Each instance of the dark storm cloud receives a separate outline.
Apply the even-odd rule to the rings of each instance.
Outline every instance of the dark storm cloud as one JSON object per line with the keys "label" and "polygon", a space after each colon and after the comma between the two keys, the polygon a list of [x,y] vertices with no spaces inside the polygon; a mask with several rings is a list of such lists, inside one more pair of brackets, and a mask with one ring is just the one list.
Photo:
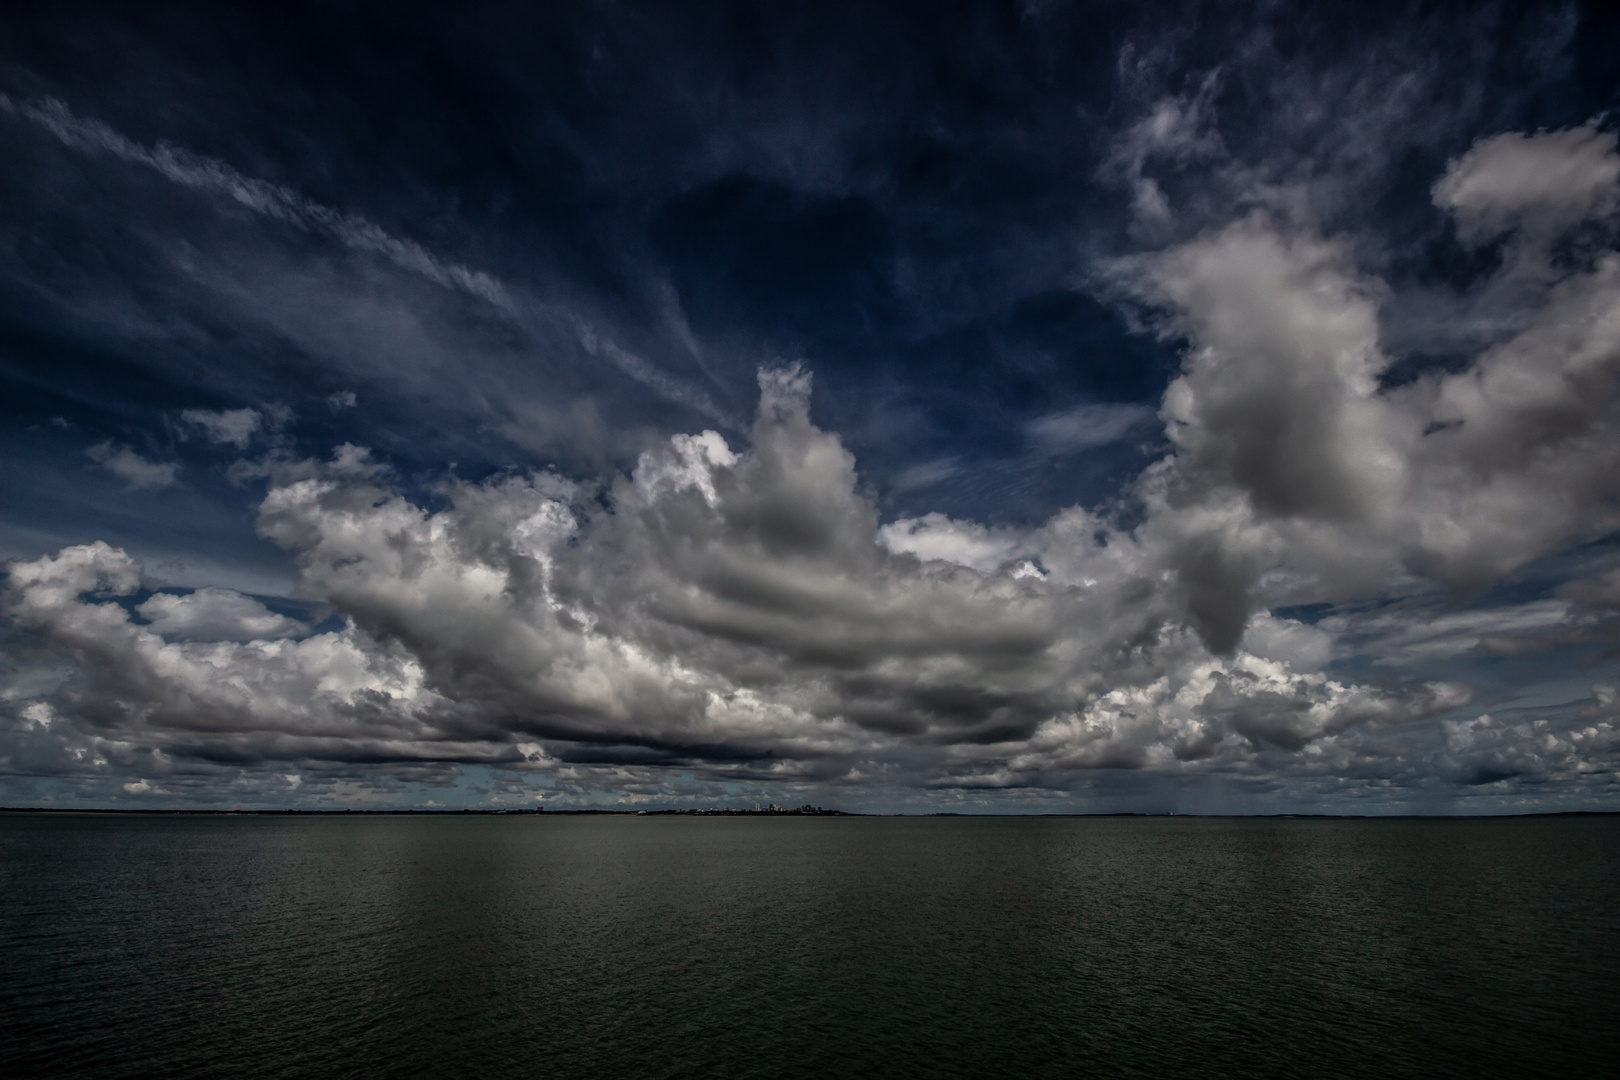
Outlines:
{"label": "dark storm cloud", "polygon": [[[1600,13],[1562,6],[1399,14],[1195,4],[1141,13],[1098,5],[906,7],[588,6],[529,11],[195,9],[182,20],[16,14],[1,76],[0,131],[20,164],[0,192],[0,325],[11,404],[8,551],[4,771],[86,792],[165,798],[324,799],[458,784],[470,769],[513,797],[765,790],[1071,792],[1097,769],[1228,779],[1306,802],[1397,790],[1514,792],[1531,783],[1595,793],[1615,774],[1613,689],[1603,674],[1532,717],[1477,666],[1489,655],[1586,664],[1614,639],[1601,558],[1520,597],[1465,599],[1616,531],[1616,156]],[[299,579],[300,604],[262,593],[276,574]]]}

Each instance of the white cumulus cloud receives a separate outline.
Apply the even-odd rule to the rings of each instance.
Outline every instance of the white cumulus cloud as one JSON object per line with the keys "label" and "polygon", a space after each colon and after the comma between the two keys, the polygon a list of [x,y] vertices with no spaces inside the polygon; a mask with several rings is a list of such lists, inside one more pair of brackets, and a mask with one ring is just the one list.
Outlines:
{"label": "white cumulus cloud", "polygon": [[173,483],[179,466],[172,462],[156,462],[148,460],[127,446],[116,446],[110,442],[104,442],[86,449],[86,455],[122,479],[131,490],[165,487]]}

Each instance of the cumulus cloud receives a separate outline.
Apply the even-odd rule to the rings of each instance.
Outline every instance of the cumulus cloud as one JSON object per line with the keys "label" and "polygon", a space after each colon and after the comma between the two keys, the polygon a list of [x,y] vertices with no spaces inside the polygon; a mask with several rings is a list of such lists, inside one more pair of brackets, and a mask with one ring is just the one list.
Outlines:
{"label": "cumulus cloud", "polygon": [[[1477,589],[1535,558],[1620,527],[1616,504],[1620,433],[1615,430],[1620,368],[1620,257],[1607,253],[1549,287],[1524,316],[1522,329],[1483,352],[1465,370],[1431,374],[1389,390],[1379,380],[1389,361],[1379,342],[1379,310],[1386,288],[1356,270],[1347,242],[1322,236],[1307,222],[1274,210],[1259,210],[1168,251],[1121,263],[1117,275],[1170,314],[1167,330],[1189,342],[1184,368],[1165,395],[1161,414],[1175,452],[1144,475],[1138,490],[1153,512],[1140,537],[1163,547],[1185,588],[1189,617],[1217,652],[1234,647],[1252,611],[1293,596],[1320,601],[1370,594],[1409,574],[1461,590]],[[1609,207],[1586,172],[1576,172],[1571,202],[1593,212]],[[1505,215],[1510,198],[1546,202],[1546,187],[1493,188],[1494,212]],[[1448,176],[1470,168],[1466,158]]]}
{"label": "cumulus cloud", "polygon": [[[141,606],[158,617],[152,626],[137,623],[120,601],[140,588],[141,569],[127,554],[100,542],[9,566],[3,609],[13,623],[41,636],[73,661],[70,669],[59,672],[50,699],[49,743],[19,748],[33,753],[37,773],[73,773],[123,760],[184,759],[204,762],[317,759],[343,761],[484,758],[500,754],[458,739],[433,721],[442,700],[424,685],[420,663],[400,651],[372,641],[352,628],[295,639],[284,637],[249,640],[166,640],[163,628],[189,638],[188,629],[220,630],[224,612],[237,614],[235,631],[290,628],[248,610],[243,598],[217,590],[197,601]],[[4,695],[11,700],[29,688],[11,686]]]}
{"label": "cumulus cloud", "polygon": [[1620,155],[1616,154],[1616,134],[1589,125],[1565,130],[1532,134],[1507,133],[1479,140],[1465,155],[1453,162],[1433,190],[1435,202],[1454,214],[1460,238],[1469,243],[1487,242],[1519,228],[1542,238],[1590,220],[1614,213],[1620,188]]}
{"label": "cumulus cloud", "polygon": [[298,621],[271,612],[262,602],[234,591],[209,587],[198,589],[188,594],[157,593],[135,607],[135,613],[145,619],[154,632],[169,637],[195,641],[250,640],[290,637],[304,628]]}
{"label": "cumulus cloud", "polygon": [[165,487],[173,483],[179,466],[175,462],[164,463],[149,461],[127,446],[116,446],[109,441],[92,446],[85,451],[87,456],[122,479],[131,490]]}
{"label": "cumulus cloud", "polygon": [[1542,782],[1577,779],[1586,775],[1612,773],[1620,763],[1620,724],[1616,724],[1612,688],[1600,687],[1593,692],[1596,705],[1572,724],[1563,726],[1544,718],[1499,719],[1487,714],[1471,720],[1442,720],[1443,744],[1433,757],[1433,767],[1442,775],[1471,786],[1496,785],[1523,780]]}
{"label": "cumulus cloud", "polygon": [[139,588],[140,570],[124,552],[94,544],[11,566],[6,612],[72,660],[56,688],[27,702],[49,710],[63,768],[108,757],[110,745],[158,750],[168,762],[233,760],[279,778],[287,761],[318,769],[349,763],[474,762],[657,791],[655,768],[697,769],[705,777],[775,783],[853,783],[878,774],[923,787],[1064,789],[1080,771],[1097,768],[1254,772],[1312,768],[1328,750],[1462,705],[1465,689],[1421,682],[1391,692],[1319,675],[1321,631],[1266,615],[1230,658],[1212,655],[1189,629],[1175,577],[1142,539],[1080,509],[1023,536],[937,517],[882,528],[842,442],[808,420],[809,375],[793,369],[762,372],[760,409],[747,448],[735,451],[716,433],[675,437],[614,484],[604,505],[548,473],[446,487],[444,509],[429,512],[399,493],[363,451],[345,446],[328,462],[285,467],[261,505],[260,531],[298,556],[304,587],[347,617],[344,630],[312,635],[249,598],[222,590],[153,595],[129,611],[117,601]]}
{"label": "cumulus cloud", "polygon": [[1253,617],[1247,626],[1240,646],[1243,651],[1261,658],[1281,662],[1298,671],[1311,672],[1321,668],[1333,659],[1337,634],[1320,625],[1310,625],[1293,619],[1278,617],[1269,612],[1260,612]]}
{"label": "cumulus cloud", "polygon": [[696,436],[676,435],[670,440],[667,450],[661,453],[646,453],[641,456],[634,474],[634,480],[638,493],[648,502],[656,502],[662,495],[688,488],[696,488],[711,507],[716,503],[717,495],[712,478],[714,468],[735,466],[737,459],[722,436],[710,429]]}
{"label": "cumulus cloud", "polygon": [[1467,689],[1449,684],[1424,684],[1396,694],[1340,683],[1318,674],[1298,674],[1283,663],[1240,653],[1233,661],[1207,660],[1143,686],[1111,690],[1086,711],[1053,718],[1042,725],[1024,753],[1013,756],[1002,772],[1062,768],[1206,762],[1230,766],[1274,765],[1277,752],[1306,754],[1303,767],[1331,749],[1330,742],[1352,728],[1387,728],[1435,715],[1468,703]]}
{"label": "cumulus cloud", "polygon": [[904,519],[885,525],[878,530],[879,541],[891,551],[915,555],[918,559],[942,561],[972,568],[981,572],[993,572],[1017,558],[1033,553],[1029,541],[1020,531],[1011,529],[994,529],[975,522],[956,521],[938,513],[930,513],[920,518]]}

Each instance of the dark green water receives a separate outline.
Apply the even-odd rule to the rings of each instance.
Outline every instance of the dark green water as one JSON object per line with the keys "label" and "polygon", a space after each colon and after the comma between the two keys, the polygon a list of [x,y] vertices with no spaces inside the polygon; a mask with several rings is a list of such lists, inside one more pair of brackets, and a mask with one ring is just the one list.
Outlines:
{"label": "dark green water", "polygon": [[96,1077],[500,1077],[1593,1076],[1613,1069],[1620,1043],[1620,819],[1366,820],[1142,819],[144,818],[0,816],[0,1074]]}

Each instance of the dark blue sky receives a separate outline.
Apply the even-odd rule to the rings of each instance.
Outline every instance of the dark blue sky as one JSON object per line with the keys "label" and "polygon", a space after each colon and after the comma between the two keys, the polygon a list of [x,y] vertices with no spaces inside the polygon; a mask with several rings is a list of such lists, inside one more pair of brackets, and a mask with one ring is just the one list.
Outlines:
{"label": "dark blue sky", "polygon": [[[435,718],[405,744],[334,727],[306,746],[289,733],[324,707],[286,690],[277,720],[187,720],[214,707],[127,671],[136,638],[92,645],[14,597],[6,667],[13,724],[68,740],[55,750],[9,750],[15,797],[127,798],[165,768],[172,799],[275,799],[262,777],[307,776],[290,790],[416,801],[518,763],[651,754],[645,775],[530,779],[569,798],[748,796],[783,782],[889,805],[1008,791],[1083,802],[1104,769],[1150,801],[1235,785],[1250,799],[1439,799],[1474,777],[1492,798],[1611,799],[1613,661],[1604,583],[1611,578],[1614,486],[1548,459],[1613,450],[1612,368],[1559,382],[1588,412],[1479,413],[1526,363],[1555,368],[1542,338],[1601,315],[1559,312],[1602,285],[1617,221],[1604,179],[1620,97],[1619,22],[1603,5],[932,4],[90,5],[8,5],[0,27],[0,557],[30,562],[100,540],[143,568],[123,607],[208,586],[301,620],[286,641],[350,633],[360,654],[414,656]],[[324,525],[284,531],[271,504],[299,483],[354,484],[451,529],[450,562],[511,548],[516,509],[471,521],[520,482],[562,500],[575,524],[545,595],[623,648],[705,676],[668,699],[605,702],[524,681],[590,665],[560,644],[493,674],[462,653],[474,630],[441,641],[389,605],[429,586],[407,558],[388,604],[340,575],[376,552],[326,552]],[[874,627],[957,572],[1043,589],[1038,643],[873,640],[857,660],[766,628],[774,618],[815,619],[740,570],[690,566],[672,553],[735,543],[813,593],[891,597],[849,625]],[[1447,765],[1490,700],[1542,707],[1560,733],[1600,729],[1558,764]],[[1402,749],[1348,750],[1337,767],[1282,763],[1366,721],[1288,728],[1332,679],[1352,677],[1413,726]],[[1093,754],[1062,732],[1133,686],[1158,723]],[[1200,652],[1293,666],[1234,705],[1208,687],[1187,703]],[[1337,316],[1305,314],[1286,348],[1248,328],[1289,322],[1243,306],[1251,289],[1335,297]],[[1367,310],[1378,358],[1333,361],[1345,387],[1311,381],[1309,353]],[[790,710],[802,718],[754,739],[690,695]],[[204,639],[270,640],[134,613],[124,628],[176,649]],[[769,428],[760,374],[795,366],[814,377]],[[69,730],[131,747],[106,776],[72,766]],[[674,484],[726,526],[671,518],[654,467],[672,453]],[[1132,628],[1082,650],[1052,626],[1113,624],[1128,609]],[[671,581],[753,614],[668,609]],[[1491,545],[1489,514],[1528,514],[1546,525]],[[630,551],[670,576],[619,596]],[[970,604],[909,616],[936,629],[987,619]],[[1313,642],[1301,652],[1256,644],[1274,623]],[[1440,618],[1468,625],[1424,653],[1420,631]],[[1076,598],[1099,582],[1121,590],[1101,616]],[[342,467],[343,445],[365,448],[382,473]],[[768,469],[763,448],[796,432],[798,450]],[[631,534],[630,490],[661,523]],[[1503,188],[1553,174],[1572,178],[1554,193]],[[1505,133],[1543,134],[1524,167]],[[1409,440],[1461,428],[1456,451]],[[669,439],[710,429],[724,452]],[[127,707],[130,683],[169,706]],[[883,541],[856,557],[844,528]],[[1563,508],[1523,510],[1533,489]]]}

